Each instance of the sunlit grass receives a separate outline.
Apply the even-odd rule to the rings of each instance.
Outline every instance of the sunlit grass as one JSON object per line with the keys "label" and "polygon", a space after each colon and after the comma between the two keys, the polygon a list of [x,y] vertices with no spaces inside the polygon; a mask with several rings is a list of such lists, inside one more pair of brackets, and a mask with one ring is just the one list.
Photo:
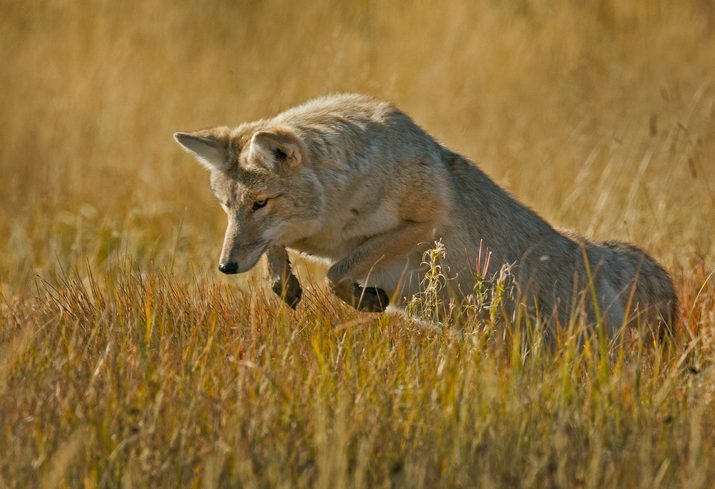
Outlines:
{"label": "sunlit grass", "polygon": [[[436,332],[395,316],[361,316],[317,290],[308,291],[306,308],[296,313],[280,305],[278,299],[206,281],[190,281],[156,272],[143,276],[132,268],[115,270],[111,280],[67,278],[62,284],[41,286],[37,298],[7,306],[4,316],[1,404],[7,432],[0,442],[2,475],[6,481],[46,481],[55,476],[75,485],[189,485],[195,482],[271,486],[371,487],[393,483],[406,487],[444,485],[587,486],[657,484],[668,486],[713,474],[712,455],[712,373],[704,367],[709,353],[703,334],[650,345],[638,340],[616,346],[603,359],[597,336],[576,330],[560,336],[553,349],[537,333],[524,342],[520,328],[508,325],[499,332],[478,321],[467,322],[461,329]],[[689,297],[698,293],[694,283],[682,288]]]}

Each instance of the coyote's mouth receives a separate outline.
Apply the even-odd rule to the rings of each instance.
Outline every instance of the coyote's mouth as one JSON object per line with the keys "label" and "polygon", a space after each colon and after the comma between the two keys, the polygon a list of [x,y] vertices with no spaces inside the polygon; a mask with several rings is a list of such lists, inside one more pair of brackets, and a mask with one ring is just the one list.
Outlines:
{"label": "coyote's mouth", "polygon": [[256,241],[242,248],[245,250],[251,250],[246,253],[242,252],[241,257],[237,259],[238,268],[236,273],[243,273],[249,271],[255,266],[267,249],[270,244],[262,240],[260,241]]}

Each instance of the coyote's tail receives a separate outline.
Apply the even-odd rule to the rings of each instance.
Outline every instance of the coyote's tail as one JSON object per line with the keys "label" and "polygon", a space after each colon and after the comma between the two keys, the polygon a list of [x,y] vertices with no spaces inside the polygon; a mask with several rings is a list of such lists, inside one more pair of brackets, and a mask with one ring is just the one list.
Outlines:
{"label": "coyote's tail", "polygon": [[630,244],[616,241],[608,241],[601,244],[612,253],[609,276],[629,298],[635,286],[632,303],[638,310],[641,320],[645,320],[651,323],[660,323],[671,333],[676,317],[678,308],[677,300],[671,276],[663,267],[645,252],[639,248]]}

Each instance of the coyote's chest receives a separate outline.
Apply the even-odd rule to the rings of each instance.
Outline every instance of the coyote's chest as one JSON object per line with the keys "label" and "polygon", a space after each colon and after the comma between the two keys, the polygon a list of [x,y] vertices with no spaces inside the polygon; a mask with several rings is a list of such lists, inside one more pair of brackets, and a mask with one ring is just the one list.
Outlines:
{"label": "coyote's chest", "polygon": [[329,216],[321,230],[314,234],[287,245],[291,249],[295,250],[314,258],[325,259],[333,262],[341,259],[349,254],[361,244],[371,237],[393,228],[399,223],[399,219],[391,205],[384,204],[367,213],[352,207],[346,211],[336,212]]}

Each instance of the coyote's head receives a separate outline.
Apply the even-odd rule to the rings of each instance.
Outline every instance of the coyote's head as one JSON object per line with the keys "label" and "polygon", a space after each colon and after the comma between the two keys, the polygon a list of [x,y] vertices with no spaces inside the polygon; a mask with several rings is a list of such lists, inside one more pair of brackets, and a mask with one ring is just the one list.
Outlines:
{"label": "coyote's head", "polygon": [[308,151],[300,136],[291,128],[283,126],[268,126],[254,123],[241,125],[235,129],[221,127],[189,133],[178,132],[173,135],[176,141],[210,171],[210,181],[212,192],[229,218],[219,264],[220,271],[228,274],[245,272],[251,269],[270,246],[286,244],[301,239],[314,231],[323,207],[322,188],[311,167]]}

